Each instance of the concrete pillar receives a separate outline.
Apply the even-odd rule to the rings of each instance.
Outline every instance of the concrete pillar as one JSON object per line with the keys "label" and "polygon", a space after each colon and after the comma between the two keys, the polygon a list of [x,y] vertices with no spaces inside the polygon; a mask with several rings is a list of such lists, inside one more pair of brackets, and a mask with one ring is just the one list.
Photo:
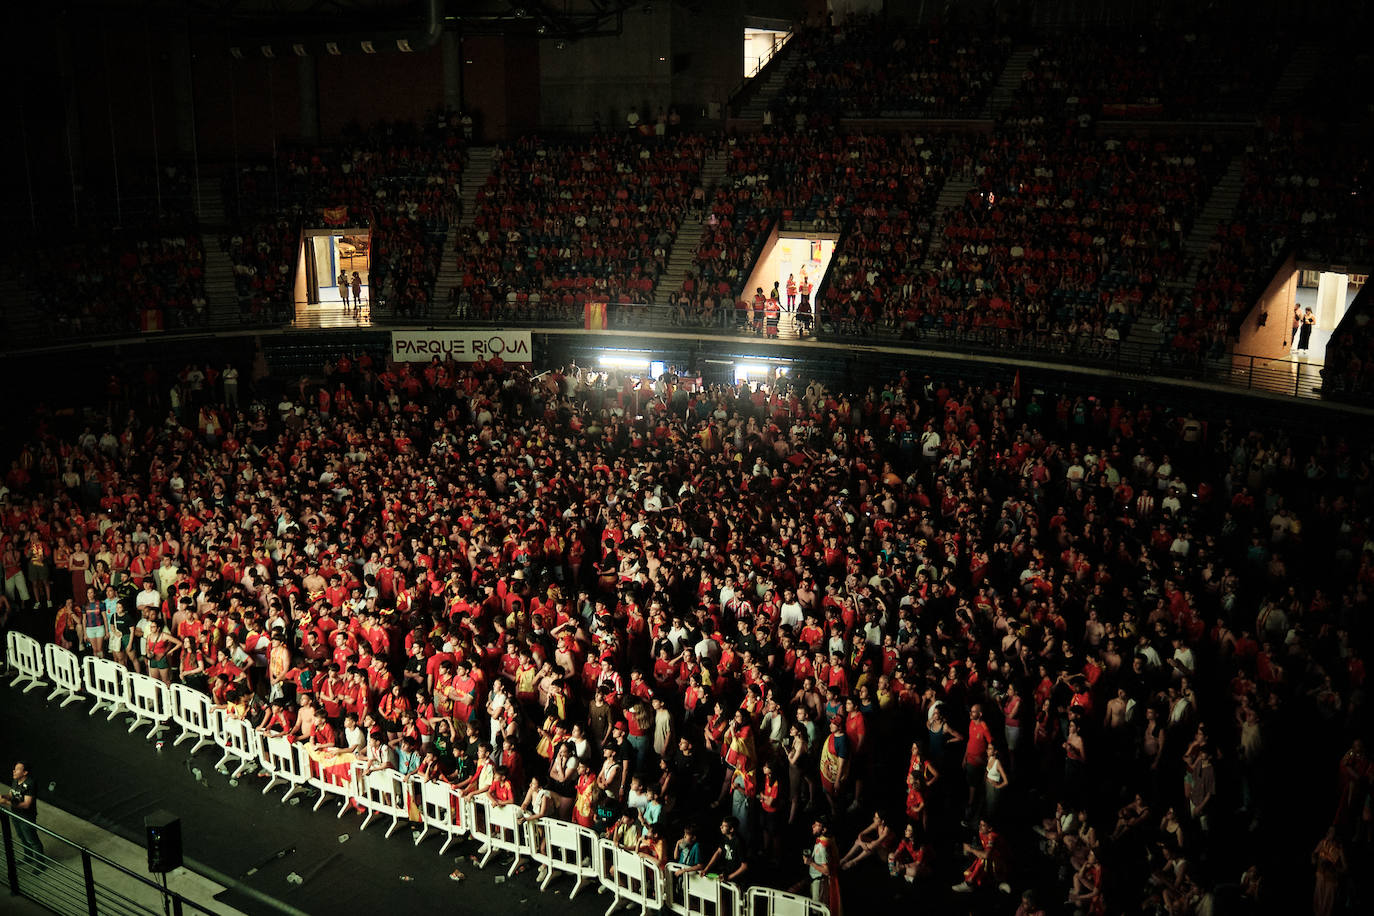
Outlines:
{"label": "concrete pillar", "polygon": [[320,125],[318,79],[316,59],[311,56],[297,57],[299,90],[299,131],[302,139],[313,141],[319,139]]}
{"label": "concrete pillar", "polygon": [[189,33],[184,29],[167,32],[173,113],[175,128],[175,147],[178,154],[189,155],[196,153],[196,131],[194,93],[194,81]]}
{"label": "concrete pillar", "polygon": [[463,70],[462,47],[461,39],[458,33],[445,30],[442,35],[441,44],[443,91],[444,107],[449,110],[460,111],[463,107],[463,89],[462,80]]}
{"label": "concrete pillar", "polygon": [[1323,330],[1331,330],[1335,328],[1345,313],[1348,284],[1347,275],[1333,272],[1322,272],[1320,276],[1315,313],[1317,318],[1316,327]]}
{"label": "concrete pillar", "polygon": [[[67,87],[78,86],[71,35],[64,19],[59,19],[54,26],[54,45],[56,49],[57,71]],[[82,134],[76,89],[69,89],[65,101],[65,121],[64,130],[66,142],[66,153],[69,158],[69,165],[82,161]],[[75,182],[75,171],[71,176]]]}

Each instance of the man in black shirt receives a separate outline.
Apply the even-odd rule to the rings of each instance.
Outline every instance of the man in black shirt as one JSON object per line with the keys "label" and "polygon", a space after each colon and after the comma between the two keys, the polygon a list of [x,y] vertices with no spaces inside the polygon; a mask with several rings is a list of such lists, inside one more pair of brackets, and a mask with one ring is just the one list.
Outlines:
{"label": "man in black shirt", "polygon": [[10,818],[20,844],[31,853],[43,854],[43,847],[38,832],[33,825],[37,818],[37,805],[30,774],[25,763],[21,761],[14,765],[12,787],[9,796],[0,796],[0,804],[8,808],[19,817]]}
{"label": "man in black shirt", "polygon": [[721,843],[706,863],[696,869],[708,874],[718,873],[727,881],[742,883],[742,879],[749,867],[745,847],[738,833],[738,823],[734,817],[726,817],[721,824]]}

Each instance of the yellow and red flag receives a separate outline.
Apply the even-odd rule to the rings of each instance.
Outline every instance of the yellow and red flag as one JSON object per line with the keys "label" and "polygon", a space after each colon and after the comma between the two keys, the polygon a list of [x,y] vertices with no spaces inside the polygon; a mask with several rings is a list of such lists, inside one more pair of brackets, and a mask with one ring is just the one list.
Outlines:
{"label": "yellow and red flag", "polygon": [[587,302],[584,309],[584,327],[588,330],[603,330],[607,328],[607,304],[603,302]]}

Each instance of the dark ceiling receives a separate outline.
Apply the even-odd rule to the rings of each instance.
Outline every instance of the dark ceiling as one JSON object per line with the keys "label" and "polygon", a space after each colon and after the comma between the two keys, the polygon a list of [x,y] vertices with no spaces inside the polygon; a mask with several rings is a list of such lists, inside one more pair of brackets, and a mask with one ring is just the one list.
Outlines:
{"label": "dark ceiling", "polygon": [[60,9],[67,15],[93,17],[140,15],[195,22],[211,28],[225,28],[262,34],[276,32],[296,34],[370,28],[396,31],[423,25],[429,19],[431,2],[435,4],[446,28],[469,34],[494,34],[566,37],[591,34],[614,25],[616,18],[629,9],[661,3],[667,0],[71,0],[45,8],[52,13]]}

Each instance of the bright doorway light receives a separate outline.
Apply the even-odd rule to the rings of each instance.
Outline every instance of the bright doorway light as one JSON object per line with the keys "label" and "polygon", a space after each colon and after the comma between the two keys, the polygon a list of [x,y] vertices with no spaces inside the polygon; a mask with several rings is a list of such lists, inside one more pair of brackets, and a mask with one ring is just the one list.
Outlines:
{"label": "bright doorway light", "polygon": [[598,357],[598,365],[602,368],[635,371],[644,371],[649,369],[651,365],[649,354],[633,351],[611,351],[602,353]]}

